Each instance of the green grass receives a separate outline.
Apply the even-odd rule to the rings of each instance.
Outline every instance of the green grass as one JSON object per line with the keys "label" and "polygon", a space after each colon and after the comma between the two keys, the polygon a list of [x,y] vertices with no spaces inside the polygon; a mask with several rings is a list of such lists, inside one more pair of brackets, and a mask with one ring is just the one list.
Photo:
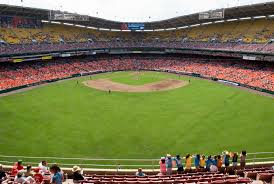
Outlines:
{"label": "green grass", "polygon": [[[124,93],[112,92],[111,94],[86,87],[81,83],[77,86],[76,81],[87,81],[90,77],[83,78],[55,83],[32,90],[0,98],[0,154],[9,155],[44,156],[73,157],[118,158],[158,158],[167,153],[177,154],[196,153],[218,153],[226,149],[233,151],[240,151],[245,148],[248,152],[273,151],[274,130],[274,98],[260,96],[246,91],[209,81],[191,78],[191,84],[185,87],[170,91],[147,93]],[[137,81],[130,72],[118,72],[93,76],[92,79],[99,78],[110,78],[114,81],[134,85],[138,85],[157,81],[167,78],[179,78],[176,75],[152,72],[145,72]],[[188,77],[181,77],[180,80],[188,80]]]}

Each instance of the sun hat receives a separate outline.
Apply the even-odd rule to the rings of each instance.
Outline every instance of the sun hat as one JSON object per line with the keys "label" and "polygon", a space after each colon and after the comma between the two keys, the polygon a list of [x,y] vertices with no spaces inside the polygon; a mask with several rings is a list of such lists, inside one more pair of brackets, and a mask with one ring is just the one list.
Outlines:
{"label": "sun hat", "polygon": [[161,160],[165,160],[165,157],[161,157]]}
{"label": "sun hat", "polygon": [[78,166],[73,166],[72,170],[73,172],[80,171],[82,169]]}

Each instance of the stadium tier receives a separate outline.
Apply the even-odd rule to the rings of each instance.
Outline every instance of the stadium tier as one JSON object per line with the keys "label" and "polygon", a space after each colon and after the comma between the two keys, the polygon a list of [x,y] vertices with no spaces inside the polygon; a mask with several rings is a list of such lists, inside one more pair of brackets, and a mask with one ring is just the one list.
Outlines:
{"label": "stadium tier", "polygon": [[8,63],[0,65],[1,78],[0,90],[36,83],[42,81],[69,77],[75,74],[77,74],[100,71],[102,72],[126,70],[154,70],[169,71],[189,73],[196,73],[206,77],[212,77],[222,79],[239,83],[272,91],[274,91],[274,68],[273,64],[268,62],[262,63],[235,60],[219,59],[210,59],[198,57],[185,57],[155,56],[140,57],[120,57],[94,58],[68,59],[61,59],[49,62],[44,62]]}
{"label": "stadium tier", "polygon": [[3,28],[2,24],[0,39],[5,42],[11,44],[21,44],[37,42],[40,43],[49,43],[72,42],[86,42],[90,39],[98,41],[109,41],[118,39],[122,41],[134,40],[139,42],[158,39],[156,40],[171,41],[182,41],[182,39],[186,39],[190,41],[201,41],[206,42],[214,40],[220,42],[228,42],[240,40],[244,43],[267,43],[270,39],[274,37],[273,32],[274,19],[260,19],[258,20],[245,20],[234,22],[229,22],[206,25],[171,31],[143,32],[123,32],[123,33],[107,31],[101,31],[64,25],[44,23],[37,28]]}

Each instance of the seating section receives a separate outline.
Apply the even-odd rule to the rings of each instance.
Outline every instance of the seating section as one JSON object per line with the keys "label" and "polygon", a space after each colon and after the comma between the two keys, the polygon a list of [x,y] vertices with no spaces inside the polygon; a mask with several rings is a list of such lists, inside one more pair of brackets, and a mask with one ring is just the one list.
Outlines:
{"label": "seating section", "polygon": [[131,175],[89,175],[85,176],[85,180],[80,182],[82,183],[107,184],[113,183],[120,184],[135,184],[139,183],[144,184],[156,184],[160,183],[171,184],[223,184],[230,183],[228,184],[245,183],[251,183],[252,181],[251,179],[247,178],[243,178],[236,175],[230,175],[219,173],[202,172],[199,172],[195,173],[179,174],[159,176],[160,175],[149,175],[142,177],[138,177]]}
{"label": "seating section", "polygon": [[59,43],[60,41],[69,42],[86,42],[91,39],[98,41],[122,40],[125,41],[132,40],[141,42],[142,41],[160,40],[165,41],[181,41],[184,39],[191,41],[200,41],[207,42],[211,41],[226,42],[236,41],[240,40],[245,43],[267,43],[270,39],[274,38],[274,19],[256,19],[254,20],[246,20],[213,24],[205,25],[197,27],[192,27],[184,29],[180,29],[169,31],[141,32],[122,32],[96,30],[60,24],[43,23],[43,26],[35,28],[0,28],[0,39],[10,44],[23,44],[36,42],[41,43]]}
{"label": "seating section", "polygon": [[114,57],[110,58],[106,57],[74,59],[59,59],[54,61],[46,62],[39,61],[34,62],[12,63],[6,63],[0,64],[0,89],[6,89],[39,82],[42,81],[68,77],[74,74],[101,71],[133,70],[153,70],[170,71],[201,74],[203,76],[208,77],[212,77],[226,80],[240,83],[251,86],[274,91],[274,67],[273,63],[266,62],[262,62],[238,60],[212,59],[193,57],[177,57],[159,56],[127,57]]}
{"label": "seating section", "polygon": [[[166,183],[169,184],[229,184],[246,183],[250,183],[256,180],[260,180],[266,183],[274,182],[273,178],[274,174],[274,171],[266,167],[260,168],[251,168],[245,169],[235,170],[235,174],[232,175],[224,174],[220,172],[216,173],[212,172],[197,172],[194,170],[190,173],[179,174],[167,175],[147,175],[143,177],[137,177],[133,175],[99,175],[95,174],[91,175],[86,175],[84,180],[80,183],[108,184],[106,183],[133,184],[141,183],[148,184]],[[244,173],[244,176],[241,176],[241,173]]]}

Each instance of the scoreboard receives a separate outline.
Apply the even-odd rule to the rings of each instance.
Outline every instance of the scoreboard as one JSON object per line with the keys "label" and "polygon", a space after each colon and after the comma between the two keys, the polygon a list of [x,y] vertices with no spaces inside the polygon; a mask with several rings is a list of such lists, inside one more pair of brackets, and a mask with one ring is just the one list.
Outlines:
{"label": "scoreboard", "polygon": [[203,12],[199,13],[199,20],[214,19],[223,19],[224,17],[224,11],[225,13],[224,9],[220,9],[216,10],[212,10],[205,12]]}
{"label": "scoreboard", "polygon": [[121,29],[124,30],[133,30],[131,31],[140,30],[144,30],[144,23],[122,23],[121,25]]}
{"label": "scoreboard", "polygon": [[63,20],[72,21],[89,21],[89,16],[85,15],[81,15],[79,14],[66,12],[56,11],[50,11],[49,14],[49,20],[58,21],[58,20],[61,21],[59,20],[65,21]]}

